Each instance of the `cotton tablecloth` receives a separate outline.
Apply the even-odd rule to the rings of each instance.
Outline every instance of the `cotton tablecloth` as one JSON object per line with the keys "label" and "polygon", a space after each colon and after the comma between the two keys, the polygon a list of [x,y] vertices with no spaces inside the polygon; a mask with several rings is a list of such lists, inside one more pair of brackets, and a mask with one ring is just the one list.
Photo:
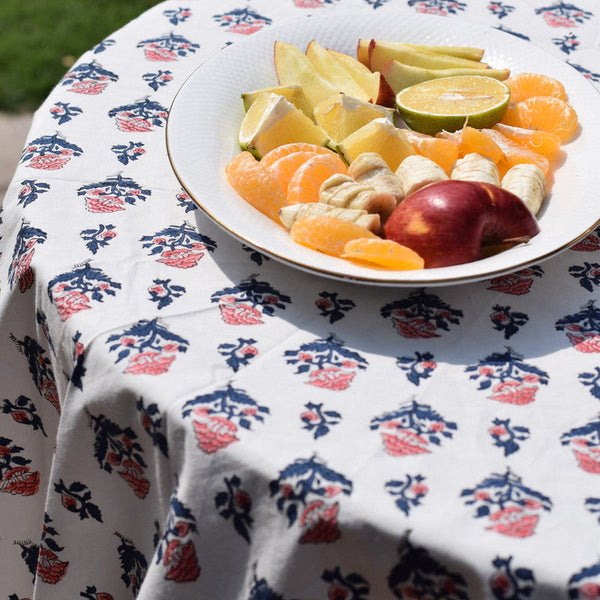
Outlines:
{"label": "cotton tablecloth", "polygon": [[571,65],[596,87],[600,86],[599,9],[596,1],[316,0],[168,1],[157,5],[92,48],[77,61],[37,111],[0,217],[0,597],[4,599],[120,599],[313,600],[600,598],[600,229],[554,258],[507,275],[467,285],[425,288],[372,287],[332,280],[294,270],[242,244],[210,221],[187,194],[171,170],[164,141],[169,106],[182,83],[201,63],[227,45],[286,21],[349,9],[432,14],[488,26],[529,41]]}

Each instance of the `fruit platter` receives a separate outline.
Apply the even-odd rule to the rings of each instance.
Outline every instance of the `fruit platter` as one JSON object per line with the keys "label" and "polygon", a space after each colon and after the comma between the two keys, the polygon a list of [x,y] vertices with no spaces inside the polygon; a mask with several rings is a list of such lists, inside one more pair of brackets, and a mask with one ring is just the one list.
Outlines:
{"label": "fruit platter", "polygon": [[[266,254],[295,268],[328,277],[371,285],[426,286],[458,284],[490,278],[545,260],[570,247],[594,229],[600,220],[600,204],[594,200],[600,179],[593,165],[594,140],[600,128],[594,105],[599,101],[596,91],[575,69],[528,43],[502,32],[456,20],[450,18],[382,10],[377,13],[354,12],[297,21],[264,30],[217,53],[190,76],[174,98],[167,125],[167,148],[171,164],[182,185],[203,211],[234,237]],[[508,76],[551,73],[553,81],[559,81],[571,114],[559,116],[560,154],[549,167],[544,158],[534,168],[543,173],[544,189],[535,180],[531,210],[515,205],[513,192],[481,181],[454,181],[450,171],[488,145],[507,158],[512,150],[502,146],[512,126],[500,123],[497,113],[511,110]],[[393,191],[367,198],[368,210],[360,210],[360,221],[339,224],[338,212],[298,218],[294,211],[305,199],[311,178],[297,176],[311,160],[328,175],[323,194],[340,199],[339,189],[356,182],[364,172],[400,171],[406,162],[405,189],[423,166],[416,164],[428,151],[415,151],[433,138],[444,177],[412,192],[390,208],[389,197]],[[464,127],[451,127],[448,119],[436,124],[421,110],[422,94],[416,100],[405,92],[434,84],[430,95],[438,98],[453,92],[435,87],[452,79],[477,80],[477,97],[493,98],[491,105],[481,105]],[[287,80],[307,56],[316,64],[334,59],[337,66],[350,58],[346,71],[371,61],[371,72],[341,99],[333,75],[330,96],[320,80],[311,91],[311,78]],[[302,130],[301,143],[286,152],[274,126],[265,134],[251,113],[286,115],[283,130]],[[441,64],[406,65],[390,58],[399,50],[441,56]],[[446,230],[437,235],[440,217],[429,214],[448,197],[460,197],[463,205],[442,216]],[[372,111],[368,123],[350,136],[341,125],[358,112],[355,107]],[[310,113],[323,126],[307,133],[302,104],[307,98],[297,95],[298,87],[311,98]],[[407,218],[414,233],[426,228],[436,232],[423,244],[405,234]],[[403,143],[388,143],[391,122],[408,130]],[[244,199],[244,188],[264,202],[271,184],[274,201],[265,208]],[[486,251],[481,252],[481,229],[476,219],[485,219],[490,234]],[[257,164],[271,171],[276,163],[276,175],[265,188]],[[343,241],[338,247],[321,246],[324,231]],[[467,57],[445,59],[443,48],[465,49]],[[462,149],[450,166],[446,144]],[[282,199],[276,177],[284,180],[288,198]],[[383,253],[392,256],[391,261],[369,262]],[[472,250],[455,249],[473,237]],[[485,77],[472,76],[472,69],[485,68]],[[470,213],[473,203],[482,205],[476,218]],[[488,169],[487,165],[468,164],[468,169]],[[288,153],[304,162],[292,166]],[[385,159],[376,169],[367,160],[378,160]],[[411,128],[397,124],[398,114]],[[323,103],[310,95],[323,92]],[[504,163],[502,175],[508,178],[508,166]],[[435,248],[438,239],[445,239],[442,248]],[[551,133],[546,143],[558,144]],[[482,93],[481,80],[490,80]],[[292,185],[292,174],[301,184]]]}

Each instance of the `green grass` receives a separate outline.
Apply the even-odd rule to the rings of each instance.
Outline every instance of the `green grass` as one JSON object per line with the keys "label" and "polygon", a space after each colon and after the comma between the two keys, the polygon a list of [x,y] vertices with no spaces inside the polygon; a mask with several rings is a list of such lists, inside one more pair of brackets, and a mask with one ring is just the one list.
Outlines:
{"label": "green grass", "polygon": [[128,22],[146,10],[159,3],[159,0],[0,0],[0,110],[10,112],[28,111],[36,109],[62,77],[74,60]]}

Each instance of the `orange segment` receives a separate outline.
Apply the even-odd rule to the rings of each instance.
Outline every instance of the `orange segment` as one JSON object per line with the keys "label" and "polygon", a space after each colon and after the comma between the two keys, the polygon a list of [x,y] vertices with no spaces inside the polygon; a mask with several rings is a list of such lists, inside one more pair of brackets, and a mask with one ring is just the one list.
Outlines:
{"label": "orange segment", "polygon": [[288,204],[284,193],[274,173],[264,167],[249,151],[244,151],[233,158],[225,167],[225,174],[230,184],[241,197],[265,215],[279,223],[279,211],[283,206]]}
{"label": "orange segment", "polygon": [[291,143],[280,146],[268,152],[262,157],[261,162],[264,166],[270,166],[278,159],[289,154],[302,151],[303,152],[311,152],[319,154],[336,154],[330,149],[325,147],[307,143],[297,142],[299,143]]}
{"label": "orange segment", "polygon": [[494,139],[482,131],[466,125],[460,132],[459,141],[459,152],[461,156],[475,152],[490,159],[497,165],[503,157],[503,152],[501,148]]}
{"label": "orange segment", "polygon": [[561,145],[561,140],[556,134],[544,131],[539,131],[521,128],[508,125],[502,123],[498,123],[493,128],[501,133],[508,138],[535,151],[547,157],[554,157],[559,150]]}
{"label": "orange segment", "polygon": [[281,157],[267,167],[273,171],[277,178],[283,190],[287,192],[287,190],[289,183],[297,169],[310,158],[323,155],[310,151],[296,151]]}
{"label": "orange segment", "polygon": [[348,241],[345,245],[342,258],[368,263],[368,267],[374,265],[390,269],[401,270],[415,270],[424,268],[424,259],[411,249],[394,241],[380,238],[359,238]]}
{"label": "orange segment", "polygon": [[535,164],[547,175],[549,171],[550,167],[548,159],[544,156],[504,136],[500,131],[492,129],[484,129],[483,132],[491,137],[497,145],[501,148],[503,155],[502,166],[509,168],[517,164],[526,163]]}
{"label": "orange segment", "polygon": [[511,93],[511,103],[517,103],[534,96],[551,96],[565,101],[567,97],[563,84],[559,81],[549,76],[533,73],[521,73],[510,77],[504,82],[509,86]]}
{"label": "orange segment", "polygon": [[406,129],[402,129],[405,135],[413,147],[415,152],[434,161],[445,171],[449,173],[458,157],[458,146],[454,138],[445,138],[442,136],[436,137]]}
{"label": "orange segment", "polygon": [[291,204],[298,203],[317,202],[319,198],[319,191],[322,183],[334,174],[339,173],[346,174],[347,170],[347,166],[337,154],[325,154],[314,156],[302,164],[294,173],[289,183],[287,190],[287,201]]}
{"label": "orange segment", "polygon": [[559,137],[563,143],[569,141],[576,133],[578,126],[578,118],[574,109],[562,99],[547,96],[534,96],[520,102],[509,108],[501,122],[508,125],[529,129],[545,131],[553,133]]}
{"label": "orange segment", "polygon": [[350,221],[346,221],[333,217],[323,215],[312,217],[301,217],[294,222],[290,231],[290,235],[294,241],[313,249],[338,257],[343,254],[346,243],[357,238],[379,238],[367,229]]}

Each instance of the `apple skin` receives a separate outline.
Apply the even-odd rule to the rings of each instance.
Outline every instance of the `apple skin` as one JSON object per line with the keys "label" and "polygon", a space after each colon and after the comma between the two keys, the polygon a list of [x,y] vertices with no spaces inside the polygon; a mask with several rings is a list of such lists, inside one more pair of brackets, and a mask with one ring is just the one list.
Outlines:
{"label": "apple skin", "polygon": [[407,246],[418,253],[425,260],[425,268],[444,267],[472,262],[490,254],[482,251],[482,246],[501,245],[507,241],[516,238],[528,239],[539,233],[539,226],[535,217],[519,197],[497,186],[483,182],[448,180],[423,187],[403,200],[388,219],[383,228],[383,237]]}

